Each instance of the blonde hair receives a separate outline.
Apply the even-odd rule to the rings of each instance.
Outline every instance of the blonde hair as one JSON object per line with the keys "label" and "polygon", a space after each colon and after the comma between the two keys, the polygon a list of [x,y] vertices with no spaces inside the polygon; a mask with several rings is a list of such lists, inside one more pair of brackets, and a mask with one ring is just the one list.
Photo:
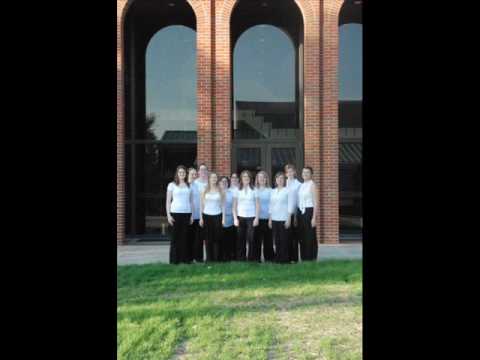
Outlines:
{"label": "blonde hair", "polygon": [[219,192],[221,197],[221,200],[223,203],[225,195],[223,191],[219,185],[219,178],[217,174],[213,172],[211,172],[208,177],[208,180],[207,185],[201,195],[203,200],[205,200],[205,196],[211,189],[211,182],[210,180],[213,175],[217,176],[216,186],[218,191]]}
{"label": "blonde hair", "polygon": [[265,179],[265,186],[268,187],[270,186],[269,181],[269,177],[266,171],[262,170],[256,174],[255,181],[255,187],[259,187],[259,184],[258,177],[261,173],[264,177]]}

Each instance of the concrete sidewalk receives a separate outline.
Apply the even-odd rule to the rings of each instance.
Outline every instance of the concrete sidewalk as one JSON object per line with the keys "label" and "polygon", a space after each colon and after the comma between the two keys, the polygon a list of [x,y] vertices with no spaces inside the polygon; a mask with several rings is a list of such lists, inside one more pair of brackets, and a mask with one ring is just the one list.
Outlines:
{"label": "concrete sidewalk", "polygon": [[[163,244],[156,245],[131,245],[117,246],[117,264],[120,265],[158,263],[168,263],[169,255],[169,245]],[[329,259],[362,259],[362,243],[356,243],[354,244],[341,244],[337,245],[323,244],[319,245],[318,258],[319,261]]]}

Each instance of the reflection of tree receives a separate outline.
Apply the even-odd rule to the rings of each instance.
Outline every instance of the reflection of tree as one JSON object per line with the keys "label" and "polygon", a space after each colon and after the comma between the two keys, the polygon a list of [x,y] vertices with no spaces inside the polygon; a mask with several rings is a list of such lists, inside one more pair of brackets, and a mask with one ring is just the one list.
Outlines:
{"label": "reflection of tree", "polygon": [[145,133],[146,138],[144,139],[149,140],[157,140],[157,138],[153,129],[153,127],[156,118],[154,113],[149,113],[151,114],[147,114],[145,119],[145,123],[146,135]]}
{"label": "reflection of tree", "polygon": [[[158,193],[160,185],[159,172],[157,168],[160,164],[159,160],[160,152],[159,146],[156,142],[151,144],[146,144],[145,153],[145,163],[146,169],[145,173],[147,186],[146,191],[150,193]],[[145,123],[145,140],[155,141],[157,138],[153,128],[156,118],[154,113],[146,114]]]}

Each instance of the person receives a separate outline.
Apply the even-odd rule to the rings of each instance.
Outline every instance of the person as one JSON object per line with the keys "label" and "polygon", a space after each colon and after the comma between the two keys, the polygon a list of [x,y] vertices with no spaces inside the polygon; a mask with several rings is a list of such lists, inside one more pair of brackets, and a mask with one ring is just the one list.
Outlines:
{"label": "person", "polygon": [[315,182],[312,180],[313,170],[311,167],[304,167],[302,171],[302,177],[304,181],[300,187],[298,193],[298,212],[297,214],[300,232],[300,254],[302,261],[309,261],[316,260],[318,255],[318,245],[316,235],[316,217],[318,209],[318,193]]}
{"label": "person", "polygon": [[[194,242],[196,231],[196,225],[197,225],[198,228],[198,220],[196,224],[195,225],[195,220],[193,223],[188,226],[188,250],[189,254],[190,262],[193,262],[194,258],[193,256],[194,248]],[[197,170],[193,167],[189,167],[187,171],[187,181],[191,188],[195,179],[197,179]]]}
{"label": "person", "polygon": [[280,263],[290,263],[290,258],[289,254],[290,248],[288,241],[288,230],[291,225],[291,221],[292,217],[290,212],[292,209],[291,205],[292,199],[292,193],[288,191],[285,185],[285,174],[279,171],[275,176],[276,187],[272,190],[269,205],[269,216],[268,225],[271,230],[272,228],[272,235],[275,246],[275,262]]}
{"label": "person", "polygon": [[233,215],[232,211],[233,201],[233,193],[235,189],[230,187],[230,179],[226,176],[222,176],[220,179],[219,184],[224,194],[224,221],[222,225],[223,227],[223,234],[221,242],[222,254],[223,255],[222,260],[225,261],[234,261],[236,258],[236,229],[233,222]]}
{"label": "person", "polygon": [[[248,261],[255,261],[253,256],[254,228],[258,225],[259,219],[259,201],[252,183],[252,178],[250,172],[247,170],[243,170],[240,175],[240,184],[238,190],[234,191],[232,210],[234,220],[234,224],[237,228],[237,257],[236,255],[238,261],[244,261],[248,259]],[[246,247],[248,243],[248,258],[246,255]]]}
{"label": "person", "polygon": [[238,189],[239,185],[239,179],[237,173],[232,173],[231,175],[231,179],[230,181],[232,190],[233,189]]}
{"label": "person", "polygon": [[176,169],[174,179],[167,187],[166,206],[166,212],[169,225],[173,227],[170,249],[170,264],[186,263],[190,262],[190,256],[188,250],[188,225],[192,223],[192,214],[193,200],[191,188],[186,180],[187,176],[186,168],[180,164]]}
{"label": "person", "polygon": [[200,212],[200,200],[202,192],[204,191],[208,183],[208,168],[203,162],[198,168],[198,173],[199,177],[193,181],[192,189],[193,203],[194,206],[192,215],[193,221],[192,228],[192,256],[195,262],[199,263],[204,261],[204,251],[205,229],[199,226]]}
{"label": "person", "polygon": [[259,219],[259,224],[254,230],[254,240],[253,257],[256,261],[261,262],[262,244],[263,246],[263,257],[265,261],[272,262],[274,259],[274,251],[272,237],[272,232],[268,225],[269,213],[269,206],[271,193],[272,189],[269,185],[269,176],[265,171],[261,170],[256,174],[255,185],[256,191],[260,206]]}
{"label": "person", "polygon": [[202,193],[201,196],[200,214],[199,225],[206,230],[206,262],[216,262],[221,260],[222,256],[221,242],[222,232],[222,225],[225,221],[224,217],[224,194],[218,185],[218,174],[211,172],[208,178],[208,185]]}
{"label": "person", "polygon": [[288,240],[290,248],[289,254],[291,262],[298,262],[299,256],[299,231],[296,213],[297,214],[296,210],[298,203],[298,190],[302,183],[296,179],[296,167],[292,164],[287,164],[285,167],[285,172],[287,177],[286,186],[289,192],[291,192],[292,199],[290,213],[292,214],[291,225],[288,232]]}

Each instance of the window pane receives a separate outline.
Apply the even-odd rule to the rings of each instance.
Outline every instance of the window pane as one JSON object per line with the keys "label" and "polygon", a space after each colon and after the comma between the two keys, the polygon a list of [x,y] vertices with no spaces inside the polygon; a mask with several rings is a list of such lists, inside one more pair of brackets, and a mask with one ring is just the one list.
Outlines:
{"label": "window pane", "polygon": [[271,162],[272,166],[271,173],[271,183],[274,188],[275,186],[275,173],[284,171],[284,166],[291,163],[293,164],[297,163],[296,158],[296,153],[295,148],[271,148]]}
{"label": "window pane", "polygon": [[173,25],[159,31],[151,38],[146,51],[145,68],[146,90],[146,119],[138,119],[140,127],[136,138],[156,140],[163,140],[168,131],[183,132],[187,131],[191,132],[196,130],[196,114],[197,110],[196,95],[196,32],[190,28],[182,25]]}
{"label": "window pane", "polygon": [[296,138],[299,134],[299,124],[295,90],[296,85],[295,54],[294,44],[288,35],[277,27],[269,25],[258,25],[252,27],[244,32],[237,41],[234,52],[234,99],[233,120],[234,138],[239,139],[269,139]]}
{"label": "window pane", "polygon": [[249,170],[252,174],[252,176],[256,176],[256,172],[260,170],[262,165],[261,162],[261,148],[237,148],[237,166],[236,173],[240,176],[241,171],[245,170]]}

